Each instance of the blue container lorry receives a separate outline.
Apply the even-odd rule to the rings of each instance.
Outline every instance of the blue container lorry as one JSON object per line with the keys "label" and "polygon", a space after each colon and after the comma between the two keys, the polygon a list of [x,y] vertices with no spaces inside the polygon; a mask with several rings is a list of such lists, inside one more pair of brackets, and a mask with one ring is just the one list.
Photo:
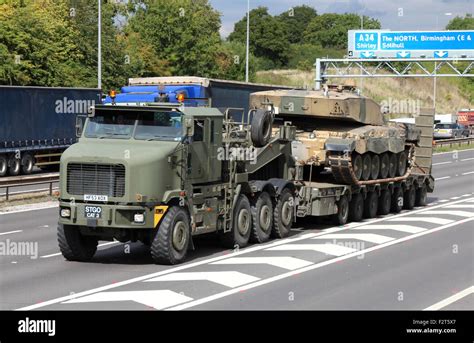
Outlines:
{"label": "blue container lorry", "polygon": [[86,117],[89,107],[101,101],[101,93],[100,89],[78,88],[32,87],[12,86],[0,86],[0,177],[8,175],[15,176],[21,174],[30,174],[35,166],[45,170],[58,168],[60,155],[67,147],[76,142],[76,125]]}

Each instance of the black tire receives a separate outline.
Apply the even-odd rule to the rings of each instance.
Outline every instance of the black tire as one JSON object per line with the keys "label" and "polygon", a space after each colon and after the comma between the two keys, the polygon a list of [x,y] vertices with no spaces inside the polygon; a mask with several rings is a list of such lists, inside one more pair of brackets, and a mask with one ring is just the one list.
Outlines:
{"label": "black tire", "polygon": [[363,168],[361,178],[362,176],[362,180],[366,181],[369,180],[371,173],[371,158],[370,154],[367,153],[362,156],[362,164]]}
{"label": "black tire", "polygon": [[398,154],[397,155],[397,176],[401,176],[405,175],[407,168],[407,155],[406,151],[403,151]]}
{"label": "black tire", "polygon": [[389,178],[393,178],[396,177],[397,171],[397,155],[393,153],[389,153],[389,169],[388,176]]}
{"label": "black tire", "polygon": [[388,153],[384,153],[381,155],[380,162],[380,170],[379,175],[380,179],[384,179],[388,177],[390,165],[390,160],[389,155]]}
{"label": "black tire", "polygon": [[267,192],[261,192],[251,206],[252,222],[252,228],[250,237],[250,241],[256,243],[262,243],[268,241],[270,238],[273,225],[273,205],[272,200],[270,196]]}
{"label": "black tire", "polygon": [[276,238],[283,238],[289,236],[289,235],[293,221],[294,213],[294,203],[295,199],[291,191],[287,188],[285,188],[278,197],[274,208],[273,215],[273,225],[272,236]]}
{"label": "black tire", "polygon": [[363,168],[362,162],[362,158],[360,154],[354,153],[352,156],[352,164],[355,175],[357,180],[361,180]]}
{"label": "black tire", "polygon": [[58,224],[57,234],[59,247],[62,254],[68,261],[88,261],[92,259],[97,250],[98,238],[91,236],[85,236],[81,234],[78,227],[71,226],[60,224]]}
{"label": "black tire", "polygon": [[349,203],[347,197],[348,196],[343,195],[337,203],[338,208],[338,212],[332,216],[333,223],[336,225],[344,225],[347,223],[349,215]]}
{"label": "black tire", "polygon": [[399,213],[402,210],[404,202],[403,192],[401,188],[399,187],[393,189],[392,197],[391,202],[391,212],[395,213]]}
{"label": "black tire", "polygon": [[413,186],[404,192],[404,208],[408,210],[410,210],[414,208],[416,199],[416,191],[414,187]]}
{"label": "black tire", "polygon": [[415,205],[418,206],[426,206],[427,204],[427,189],[425,185],[422,185],[421,187],[416,190],[416,196]]}
{"label": "black tire", "polygon": [[349,210],[349,219],[352,221],[358,222],[362,220],[363,219],[364,211],[364,200],[362,194],[358,193],[360,194],[354,194],[350,203]]}
{"label": "black tire", "polygon": [[34,159],[32,155],[28,153],[24,153],[21,159],[21,170],[22,174],[28,175],[29,173],[30,175],[33,170],[34,164]]}
{"label": "black tire", "polygon": [[387,189],[382,191],[381,192],[379,199],[378,213],[381,215],[386,215],[390,213],[391,207],[391,198],[392,196],[390,190]]}
{"label": "black tire", "polygon": [[272,132],[273,116],[271,112],[259,109],[254,112],[254,114],[251,123],[251,137],[254,147],[262,147],[266,145],[270,140]]}
{"label": "black tire", "polygon": [[377,216],[378,206],[378,197],[376,193],[374,192],[368,192],[367,197],[365,200],[364,205],[364,217],[367,218],[373,218]]}
{"label": "black tire", "polygon": [[[233,227],[229,232],[223,233],[221,237],[221,241],[224,247],[232,249],[237,245],[239,248],[245,247],[248,243],[251,234],[252,228],[252,219],[250,203],[246,195],[240,195],[236,202],[234,209],[233,220]],[[240,225],[239,224],[239,216],[240,218]],[[238,226],[241,226],[239,230]]]}
{"label": "black tire", "polygon": [[371,158],[371,169],[370,178],[374,180],[378,179],[379,178],[380,166],[380,158],[378,154],[373,154]]}
{"label": "black tire", "polygon": [[21,168],[20,163],[20,159],[16,159],[14,155],[13,155],[9,158],[8,174],[11,176],[16,176],[20,174]]}
{"label": "black tire", "polygon": [[167,212],[162,220],[154,237],[151,243],[150,251],[153,259],[156,263],[161,264],[172,265],[182,263],[185,259],[191,238],[190,221],[188,214],[182,207],[176,206],[172,206]]}
{"label": "black tire", "polygon": [[8,171],[8,161],[5,155],[0,155],[0,177],[6,176],[6,175]]}

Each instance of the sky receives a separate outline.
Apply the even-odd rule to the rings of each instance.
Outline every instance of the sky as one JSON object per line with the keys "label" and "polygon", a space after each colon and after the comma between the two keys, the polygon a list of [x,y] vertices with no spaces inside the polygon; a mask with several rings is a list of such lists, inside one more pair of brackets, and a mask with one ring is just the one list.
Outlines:
{"label": "sky", "polygon": [[[292,7],[305,4],[315,8],[319,14],[326,13],[357,13],[376,18],[380,21],[383,29],[398,30],[442,30],[450,20],[456,16],[474,12],[474,0],[349,0],[315,0],[311,1],[305,0],[250,0],[250,9],[262,6],[268,7],[270,13],[274,15],[287,11]],[[247,9],[247,0],[210,0],[211,5],[222,14],[221,20],[222,22],[221,35],[225,37],[233,31],[234,23],[244,17]]]}

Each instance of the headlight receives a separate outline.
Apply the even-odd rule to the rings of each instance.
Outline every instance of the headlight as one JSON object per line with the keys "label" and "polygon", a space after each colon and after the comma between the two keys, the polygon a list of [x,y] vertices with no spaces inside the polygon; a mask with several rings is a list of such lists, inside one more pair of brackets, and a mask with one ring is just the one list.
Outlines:
{"label": "headlight", "polygon": [[142,213],[136,213],[138,214],[134,214],[134,222],[137,223],[144,223],[145,219],[145,215]]}
{"label": "headlight", "polygon": [[71,214],[71,210],[68,208],[64,208],[60,210],[60,216],[63,218],[70,218]]}

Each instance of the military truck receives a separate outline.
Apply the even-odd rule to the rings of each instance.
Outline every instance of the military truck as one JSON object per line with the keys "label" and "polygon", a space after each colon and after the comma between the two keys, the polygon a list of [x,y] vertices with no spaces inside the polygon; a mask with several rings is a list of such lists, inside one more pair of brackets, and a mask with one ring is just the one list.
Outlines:
{"label": "military truck", "polygon": [[[318,171],[316,178],[313,174],[321,165],[298,159],[298,130],[287,118],[279,122],[275,104],[263,102],[247,111],[231,107],[224,112],[212,107],[187,107],[183,104],[159,103],[100,105],[91,108],[81,139],[62,155],[60,177],[60,215],[58,229],[58,239],[61,252],[69,260],[84,261],[93,258],[99,240],[140,241],[150,246],[151,255],[157,263],[174,264],[183,262],[189,249],[194,249],[193,237],[201,234],[216,233],[225,247],[244,247],[250,242],[262,243],[273,237],[281,238],[288,236],[293,223],[297,217],[314,216],[328,216],[337,225],[411,208],[425,205],[427,193],[433,191],[434,181],[430,174],[433,113],[422,114],[416,119],[422,135],[412,149],[415,157],[408,160],[408,174],[392,179],[378,179],[360,183],[340,183],[331,172]],[[236,121],[231,112],[241,112]]]}

